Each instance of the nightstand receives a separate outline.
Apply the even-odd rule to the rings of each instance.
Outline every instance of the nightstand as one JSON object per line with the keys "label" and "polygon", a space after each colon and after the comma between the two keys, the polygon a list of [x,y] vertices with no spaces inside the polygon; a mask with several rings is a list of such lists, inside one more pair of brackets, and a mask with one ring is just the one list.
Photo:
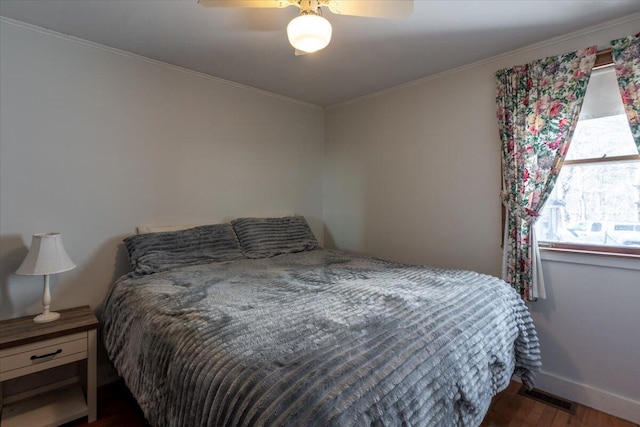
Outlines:
{"label": "nightstand", "polygon": [[77,379],[63,381],[8,397],[2,403],[2,392],[0,388],[0,408],[2,412],[1,427],[26,426],[57,426],[88,415],[88,422],[95,421],[97,413],[96,390],[96,353],[98,321],[89,306],[84,306],[60,311],[61,316],[58,320],[48,323],[33,323],[33,316],[0,321],[0,387],[2,382],[8,380],[70,363],[86,360],[86,401]]}

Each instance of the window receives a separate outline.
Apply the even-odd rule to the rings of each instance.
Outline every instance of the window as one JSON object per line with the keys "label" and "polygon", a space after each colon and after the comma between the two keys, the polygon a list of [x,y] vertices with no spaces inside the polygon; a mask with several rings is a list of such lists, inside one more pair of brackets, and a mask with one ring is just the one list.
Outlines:
{"label": "window", "polygon": [[553,191],[546,203],[536,224],[536,233],[541,246],[597,251],[625,253],[640,255],[640,158],[627,122],[613,67],[609,66],[594,71],[590,79],[577,127],[563,166]]}

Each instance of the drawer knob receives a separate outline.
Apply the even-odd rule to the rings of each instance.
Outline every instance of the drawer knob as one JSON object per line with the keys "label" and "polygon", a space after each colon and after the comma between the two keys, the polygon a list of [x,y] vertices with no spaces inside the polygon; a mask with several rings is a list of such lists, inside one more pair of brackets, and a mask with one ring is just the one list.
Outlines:
{"label": "drawer knob", "polygon": [[58,354],[62,353],[62,349],[58,349],[57,351],[50,353],[38,356],[36,355],[31,356],[30,360],[35,360],[49,357],[54,356]]}

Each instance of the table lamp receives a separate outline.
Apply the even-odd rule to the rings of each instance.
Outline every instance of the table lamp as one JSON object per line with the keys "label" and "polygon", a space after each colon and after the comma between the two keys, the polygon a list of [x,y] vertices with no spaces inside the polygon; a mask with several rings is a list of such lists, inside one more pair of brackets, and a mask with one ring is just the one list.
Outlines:
{"label": "table lamp", "polygon": [[44,275],[43,304],[43,313],[35,317],[33,321],[37,323],[44,323],[54,321],[60,317],[59,313],[49,311],[51,299],[49,284],[49,275],[64,272],[77,267],[70,259],[63,246],[60,233],[40,233],[33,235],[31,246],[24,260],[16,272],[16,274],[23,275]]}

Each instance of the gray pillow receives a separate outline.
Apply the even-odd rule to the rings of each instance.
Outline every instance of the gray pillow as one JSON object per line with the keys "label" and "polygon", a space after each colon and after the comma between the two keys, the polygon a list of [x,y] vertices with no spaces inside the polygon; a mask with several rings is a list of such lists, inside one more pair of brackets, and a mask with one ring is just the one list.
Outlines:
{"label": "gray pillow", "polygon": [[149,274],[167,270],[178,267],[244,258],[240,246],[231,224],[216,224],[196,227],[179,231],[154,233],[131,236],[123,240],[128,252],[130,265],[136,274]]}
{"label": "gray pillow", "polygon": [[313,250],[319,248],[317,241],[304,217],[300,216],[291,216],[279,218],[240,218],[231,222],[238,238],[244,254],[249,258],[266,258],[278,255]]}

